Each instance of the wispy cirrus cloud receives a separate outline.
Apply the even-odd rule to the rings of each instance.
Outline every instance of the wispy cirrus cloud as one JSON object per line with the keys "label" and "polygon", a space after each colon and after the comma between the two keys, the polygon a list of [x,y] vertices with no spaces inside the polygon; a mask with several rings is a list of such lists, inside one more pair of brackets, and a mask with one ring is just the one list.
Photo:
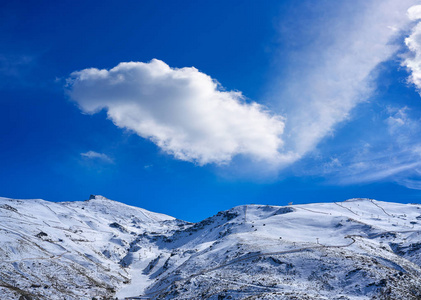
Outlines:
{"label": "wispy cirrus cloud", "polygon": [[83,153],[79,154],[83,157],[89,159],[95,159],[108,163],[114,163],[113,159],[112,159],[107,155],[103,153],[99,153],[91,150],[92,151],[90,151]]}
{"label": "wispy cirrus cloud", "polygon": [[[410,107],[405,105],[400,107],[392,106],[386,107],[387,116],[384,121],[386,131],[375,138],[377,144],[365,148],[361,147],[359,151],[349,151],[341,156],[341,168],[328,165],[327,174],[333,177],[335,181],[344,184],[365,183],[379,181],[392,181],[411,189],[421,189],[421,121],[417,112],[413,113]],[[406,67],[409,73],[408,82],[415,86],[421,96],[421,4],[409,7],[406,14],[413,27],[405,41],[406,50],[401,55],[403,59],[401,64]]]}
{"label": "wispy cirrus cloud", "polygon": [[[279,103],[279,107],[287,117],[285,128],[285,140],[286,148],[301,156],[313,150],[323,138],[333,135],[338,125],[350,118],[350,112],[359,104],[369,100],[376,90],[376,72],[378,65],[392,58],[401,45],[396,39],[402,31],[408,28],[409,22],[405,12],[415,1],[373,0],[375,1],[357,1],[350,3],[349,11],[345,9],[328,19],[321,18],[321,24],[316,24],[320,29],[307,38],[312,41],[304,47],[290,54],[290,69],[279,88],[275,90],[273,99]],[[312,32],[308,27],[315,25],[305,21],[300,27],[302,31],[308,30]]]}
{"label": "wispy cirrus cloud", "polygon": [[[320,153],[316,146],[328,136],[331,141],[324,143],[324,150],[336,142],[335,130],[352,118],[353,109],[376,94],[377,68],[381,63],[393,59],[398,59],[397,53],[403,51],[402,37],[416,24],[410,35],[405,41],[411,52],[405,56],[404,64],[411,72],[410,80],[419,90],[421,82],[421,25],[413,22],[421,17],[421,6],[413,6],[417,1],[358,1],[352,5],[362,7],[362,13],[347,15],[339,14],[328,29],[330,34],[323,33],[314,37],[314,47],[308,46],[294,54],[291,59],[296,67],[290,80],[286,79],[282,86],[283,90],[278,89],[276,94],[281,94],[280,106],[284,108],[284,112],[287,117],[285,128],[285,145],[300,155],[311,154],[310,158],[297,167],[297,174],[317,175],[326,177],[330,183],[342,185],[386,181],[391,181],[410,188],[421,188],[420,160],[421,136],[420,121],[410,108],[404,104],[389,106],[380,103],[377,108],[386,111],[373,113],[372,118],[384,117],[383,121],[371,127],[363,124],[354,124],[354,126],[365,126],[368,139],[358,141],[342,139],[342,144],[338,151]],[[339,134],[349,134],[343,130]],[[306,61],[309,57],[314,60]]]}
{"label": "wispy cirrus cloud", "polygon": [[410,116],[410,109],[406,106],[398,108],[396,107],[387,107],[385,114],[389,115],[383,119],[383,127],[378,131],[383,131],[383,134],[375,136],[371,140],[354,143],[351,148],[334,158],[335,164],[328,160],[323,163],[321,169],[324,175],[330,182],[343,185],[376,182],[383,181],[394,182],[412,189],[417,189],[421,188],[421,127],[420,120],[414,118]]}
{"label": "wispy cirrus cloud", "polygon": [[0,53],[0,87],[9,86],[7,87],[13,86],[16,84],[28,84],[29,73],[33,69],[36,62],[36,57],[33,55],[28,55],[20,54],[22,55],[14,54],[12,55],[8,54]]}

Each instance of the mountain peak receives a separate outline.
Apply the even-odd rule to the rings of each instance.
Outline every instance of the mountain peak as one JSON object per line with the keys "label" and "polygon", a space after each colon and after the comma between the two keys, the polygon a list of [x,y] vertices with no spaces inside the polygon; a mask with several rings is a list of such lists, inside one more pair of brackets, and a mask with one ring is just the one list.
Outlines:
{"label": "mountain peak", "polygon": [[343,201],[346,202],[353,202],[362,201],[360,202],[368,201],[372,201],[375,199],[367,198],[353,198]]}
{"label": "mountain peak", "polygon": [[111,200],[101,195],[95,195],[91,194],[88,200]]}

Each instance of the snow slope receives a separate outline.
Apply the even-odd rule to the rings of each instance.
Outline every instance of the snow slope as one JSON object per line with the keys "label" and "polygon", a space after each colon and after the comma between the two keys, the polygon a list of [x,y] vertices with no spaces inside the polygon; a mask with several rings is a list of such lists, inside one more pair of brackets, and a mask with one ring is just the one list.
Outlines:
{"label": "snow slope", "polygon": [[390,203],[367,199],[353,199],[343,202],[285,206],[249,205],[236,207],[194,224],[113,201],[100,196],[93,196],[88,201],[54,203],[41,200],[19,200],[0,198],[0,294],[2,299],[18,299],[24,295],[28,299],[104,299],[139,297],[155,299],[421,299],[421,205]]}

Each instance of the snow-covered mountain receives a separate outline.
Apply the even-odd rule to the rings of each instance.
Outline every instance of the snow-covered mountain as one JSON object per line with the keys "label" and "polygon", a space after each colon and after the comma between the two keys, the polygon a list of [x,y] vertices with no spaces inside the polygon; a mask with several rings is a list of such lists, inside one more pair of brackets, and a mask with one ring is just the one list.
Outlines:
{"label": "snow-covered mountain", "polygon": [[421,299],[421,205],[390,203],[366,199],[353,199],[343,202],[284,206],[248,205],[235,207],[197,223],[190,223],[107,199],[101,196],[93,196],[87,201],[65,202],[49,202],[42,200],[20,200],[0,198],[0,299],[142,299],[387,299]]}

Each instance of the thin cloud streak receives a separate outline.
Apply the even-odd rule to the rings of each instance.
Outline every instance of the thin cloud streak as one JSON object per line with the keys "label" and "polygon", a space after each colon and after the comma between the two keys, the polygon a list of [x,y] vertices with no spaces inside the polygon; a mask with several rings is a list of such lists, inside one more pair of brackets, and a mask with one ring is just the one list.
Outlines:
{"label": "thin cloud streak", "polygon": [[[388,164],[386,165],[377,165],[373,164],[365,165],[363,169],[352,176],[342,178],[338,183],[345,184],[349,184],[362,183],[373,182],[381,180],[395,176],[407,171],[411,171],[415,168],[421,166],[421,162],[412,162],[412,163],[397,165],[393,166]],[[350,166],[350,169],[355,168],[359,169],[363,165],[357,164]]]}
{"label": "thin cloud streak", "polygon": [[87,152],[79,154],[83,157],[90,159],[98,159],[105,162],[110,163],[114,163],[114,161],[107,155],[103,153],[99,153],[94,151],[89,151]]}
{"label": "thin cloud streak", "polygon": [[421,127],[418,120],[412,119],[409,115],[409,109],[407,106],[400,108],[387,107],[389,115],[383,122],[385,127],[384,134],[380,141],[377,136],[377,145],[373,146],[366,144],[360,147],[354,147],[345,153],[337,159],[341,164],[334,165],[329,162],[324,164],[324,172],[326,177],[330,179],[333,183],[342,184],[370,183],[371,182],[384,181],[395,182],[408,188],[415,189],[421,185],[421,174],[419,170],[421,166],[421,142],[419,142],[421,134]]}

